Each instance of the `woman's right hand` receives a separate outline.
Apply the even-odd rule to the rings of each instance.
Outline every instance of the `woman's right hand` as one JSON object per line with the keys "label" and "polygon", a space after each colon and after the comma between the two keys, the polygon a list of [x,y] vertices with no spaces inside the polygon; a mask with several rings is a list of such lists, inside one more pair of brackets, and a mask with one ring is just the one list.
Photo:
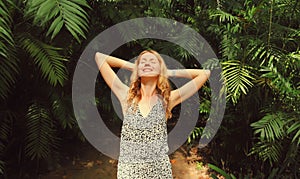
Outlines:
{"label": "woman's right hand", "polygon": [[116,57],[111,56],[98,52],[95,55],[95,59],[97,64],[99,68],[100,69],[105,60],[107,62],[109,66],[118,68],[122,68],[126,69],[130,71],[133,71],[135,64],[132,63],[121,59]]}

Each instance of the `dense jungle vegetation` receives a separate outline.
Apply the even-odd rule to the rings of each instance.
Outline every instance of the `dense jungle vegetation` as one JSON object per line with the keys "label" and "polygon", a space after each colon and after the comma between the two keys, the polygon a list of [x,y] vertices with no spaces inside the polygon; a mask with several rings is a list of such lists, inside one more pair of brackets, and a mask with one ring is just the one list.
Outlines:
{"label": "dense jungle vegetation", "polygon": [[[140,17],[162,17],[175,20],[187,25],[203,36],[213,48],[219,59],[223,71],[222,75],[226,84],[226,109],[224,118],[218,133],[210,144],[209,162],[218,168],[212,166],[212,170],[218,171],[229,178],[300,178],[300,108],[300,49],[300,2],[296,0],[235,0],[231,1],[219,0],[212,1],[180,0],[58,0],[0,0],[0,7],[0,132],[0,175],[4,178],[33,178],[53,164],[60,161],[62,147],[67,143],[77,144],[87,142],[80,131],[73,113],[71,96],[72,78],[76,64],[83,50],[94,37],[106,29],[120,22]],[[171,48],[170,43],[153,39],[145,39],[130,42],[116,50],[113,55],[129,59],[137,55],[142,49],[151,47],[161,53],[171,56],[187,67],[193,67],[194,64],[190,62],[193,57],[186,51],[178,47]],[[202,102],[199,111],[201,117],[188,142],[192,143],[198,139],[196,134],[201,134],[201,130],[210,112],[210,88],[208,84],[200,90]],[[108,88],[103,87],[103,91],[97,96],[101,109],[112,112],[107,95],[100,95],[108,92]],[[116,114],[106,120],[118,120]],[[189,34],[181,33],[183,38]],[[103,80],[100,85],[104,85]]]}

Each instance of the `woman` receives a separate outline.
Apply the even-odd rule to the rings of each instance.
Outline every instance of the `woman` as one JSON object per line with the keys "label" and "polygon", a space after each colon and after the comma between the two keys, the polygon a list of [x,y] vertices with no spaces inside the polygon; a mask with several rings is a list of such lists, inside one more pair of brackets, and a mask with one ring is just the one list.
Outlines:
{"label": "woman", "polygon": [[[179,70],[168,70],[161,56],[156,51],[150,50],[144,50],[137,58],[134,64],[114,57],[105,55],[101,53],[96,53],[95,59],[102,76],[108,85],[120,101],[122,107],[124,118],[121,132],[120,153],[118,164],[118,171],[117,175],[119,179],[140,179],[149,178],[153,179],[160,178],[167,179],[172,178],[172,174],[171,165],[167,154],[168,150],[166,121],[171,117],[171,112],[172,108],[188,98],[198,91],[201,87],[208,79],[210,75],[210,70],[189,69]],[[132,71],[131,79],[131,83],[129,87],[121,82],[111,67],[124,68]],[[191,78],[192,80],[176,90],[171,90],[168,80],[170,76],[175,77]]]}

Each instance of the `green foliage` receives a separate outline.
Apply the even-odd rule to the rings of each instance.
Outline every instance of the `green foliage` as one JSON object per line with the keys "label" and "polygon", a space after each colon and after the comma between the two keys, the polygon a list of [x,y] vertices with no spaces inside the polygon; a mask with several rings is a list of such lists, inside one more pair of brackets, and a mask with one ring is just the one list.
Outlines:
{"label": "green foliage", "polygon": [[0,111],[0,149],[0,175],[5,173],[5,162],[3,159],[6,154],[7,150],[7,143],[9,142],[11,135],[13,121],[15,120],[15,115],[10,111]]}
{"label": "green foliage", "polygon": [[8,4],[13,3],[9,0],[6,3],[2,1],[0,1],[0,15],[1,19],[0,24],[0,48],[0,57],[5,59],[9,58],[8,52],[10,51],[9,48],[9,46],[14,46],[14,41],[12,32],[11,28],[12,24],[12,19],[8,8]]}
{"label": "green foliage", "polygon": [[0,159],[0,175],[4,174],[4,169],[5,165],[4,161],[1,161]]}
{"label": "green foliage", "polygon": [[[15,130],[14,126],[27,126],[26,148],[26,155],[33,159],[40,159],[47,158],[58,146],[57,132],[62,129],[65,134],[73,133],[84,139],[71,113],[72,109],[69,87],[72,79],[68,79],[67,66],[73,68],[73,61],[66,60],[66,55],[76,59],[83,48],[82,44],[77,44],[84,38],[91,38],[110,26],[122,21],[144,16],[163,17],[174,19],[191,27],[202,35],[213,47],[221,62],[223,70],[223,76],[226,83],[228,120],[223,123],[216,140],[211,143],[215,153],[210,155],[217,163],[215,152],[219,154],[230,170],[234,168],[251,169],[265,177],[267,172],[273,176],[286,176],[279,174],[296,172],[299,167],[299,147],[300,140],[299,109],[300,101],[299,92],[300,88],[299,77],[300,64],[299,45],[300,4],[297,0],[271,1],[223,1],[196,1],[180,0],[176,1],[148,0],[137,1],[107,0],[102,1],[94,0],[89,1],[83,0],[30,0],[24,1],[0,0],[0,85],[1,111],[9,111],[12,106],[16,106],[18,117],[14,120],[17,125],[3,125],[8,118],[1,118],[1,136],[6,136]],[[199,67],[192,62],[193,56],[186,50],[173,44],[152,39],[133,40],[120,50],[128,56],[139,53],[142,48],[152,48],[175,58],[188,67]],[[245,153],[251,149],[252,158],[246,156],[236,159],[236,153],[230,155],[229,140],[238,140],[238,136],[232,139],[233,134],[241,134],[249,137],[234,148]],[[186,41],[191,34],[183,29],[180,36],[174,38],[196,54],[195,47],[203,45],[194,40]],[[24,141],[23,136],[15,136],[13,140],[5,140],[0,143],[1,152],[7,150],[7,146],[16,146],[9,142],[21,141],[18,147],[22,149]],[[202,128],[194,128],[187,142],[191,142],[201,135],[205,135]],[[204,100],[200,106],[200,113],[204,115],[209,114],[210,100]],[[133,27],[125,27],[120,29],[123,39],[128,39],[128,33],[137,33]],[[99,98],[100,107],[111,110],[111,106],[103,98]],[[0,169],[2,173],[9,163],[0,158]],[[27,110],[27,121],[23,121],[24,108]],[[28,108],[28,100],[37,101]],[[212,166],[216,172],[222,173],[222,170]],[[17,99],[26,101],[18,103],[11,100]],[[261,161],[269,161],[270,165],[264,165]],[[276,164],[280,164],[277,169],[270,168]],[[224,171],[225,176],[234,177]],[[52,95],[54,87],[58,92]],[[40,79],[47,79],[46,84]],[[249,130],[250,123],[254,130]],[[51,98],[45,100],[45,95]],[[21,155],[17,160],[23,160]],[[42,101],[49,101],[45,105]],[[268,109],[268,113],[261,110]],[[205,95],[211,93],[206,91]],[[230,127],[235,124],[235,128]]]}
{"label": "green foliage", "polygon": [[196,161],[196,169],[198,170],[202,170],[204,166],[203,163],[204,162],[200,162]]}
{"label": "green foliage", "polygon": [[88,17],[87,13],[84,8],[90,8],[86,1],[82,0],[59,0],[55,1],[51,0],[28,0],[26,6],[26,10],[24,14],[34,19],[33,23],[44,28],[48,29],[46,36],[51,35],[51,40],[60,32],[62,27],[65,26],[66,28],[79,43],[80,41],[80,36],[85,38],[85,33],[88,29]]}
{"label": "green foliage", "polygon": [[16,73],[17,75],[18,71],[17,61],[14,55],[14,53],[15,49],[13,48],[15,44],[13,37],[12,30],[12,21],[11,12],[9,11],[9,7],[12,2],[9,0],[5,2],[1,0],[0,3],[0,57],[0,82],[1,80],[0,87],[0,97],[2,100],[6,99],[9,93],[10,93],[10,89],[15,83]]}
{"label": "green foliage", "polygon": [[[228,174],[223,170],[212,164],[208,164],[209,168],[212,169],[220,174],[224,177],[226,178],[224,179],[236,179],[236,177],[232,174]],[[218,178],[215,174],[211,174],[211,177],[215,178],[213,179],[218,179]]]}
{"label": "green foliage", "polygon": [[23,36],[19,39],[21,47],[27,52],[34,61],[34,62],[40,69],[42,73],[42,77],[47,79],[51,85],[55,86],[59,83],[62,86],[67,77],[67,72],[65,66],[63,62],[69,61],[66,59],[57,52],[62,50],[62,49],[48,45],[30,36]]}
{"label": "green foliage", "polygon": [[250,153],[251,154],[258,154],[259,157],[264,161],[268,160],[271,165],[275,162],[279,162],[281,154],[283,148],[281,143],[282,139],[286,136],[285,129],[285,125],[286,123],[284,119],[285,116],[280,112],[278,112],[273,114],[267,113],[263,118],[258,121],[251,124],[251,126],[254,130],[254,134],[258,134],[259,136],[259,141],[255,144]]}
{"label": "green foliage", "polygon": [[76,120],[73,114],[69,112],[69,109],[72,109],[72,101],[70,96],[62,97],[61,97],[56,94],[54,94],[53,93],[51,102],[52,100],[51,110],[55,119],[57,119],[57,120],[63,129],[67,129],[67,128],[71,129],[75,126],[77,125]]}
{"label": "green foliage", "polygon": [[200,104],[199,109],[199,113],[202,114],[209,114],[211,105],[211,101],[207,99],[204,99]]}
{"label": "green foliage", "polygon": [[218,9],[219,10],[212,10],[209,12],[209,16],[212,20],[216,20],[220,22],[218,23],[229,23],[231,24],[236,22],[239,21],[239,18],[233,15],[222,10]]}
{"label": "green foliage", "polygon": [[246,95],[249,90],[249,88],[253,86],[253,83],[250,81],[255,79],[251,74],[249,70],[250,66],[242,65],[240,61],[234,60],[230,60],[232,61],[227,61],[222,63],[223,67],[223,74],[226,86],[228,96],[226,97],[230,97],[233,103],[237,103],[238,100],[241,94],[242,93]]}
{"label": "green foliage", "polygon": [[276,67],[273,67],[273,65],[269,66],[271,67],[266,67],[261,69],[261,71],[264,73],[260,76],[263,78],[271,79],[267,82],[269,82],[269,86],[277,91],[281,92],[282,93],[291,93],[294,91],[290,83],[287,78],[284,78],[278,71]]}
{"label": "green foliage", "polygon": [[51,155],[54,150],[57,150],[58,146],[58,142],[59,140],[56,135],[55,124],[51,117],[49,110],[40,104],[36,103],[33,103],[29,108],[26,116],[28,121],[27,124],[27,131],[25,148],[25,152],[27,156],[31,158],[31,160],[36,159],[43,159],[47,158]]}
{"label": "green foliage", "polygon": [[289,134],[293,136],[292,138],[292,142],[296,142],[298,146],[300,143],[300,122],[298,118],[292,118],[287,121],[290,123],[290,126],[287,131],[287,134]]}
{"label": "green foliage", "polygon": [[285,134],[284,126],[285,124],[284,118],[282,113],[279,112],[274,114],[267,113],[263,118],[258,121],[251,124],[251,128],[252,126],[254,130],[254,134],[259,134],[259,138],[265,140],[269,141],[273,141],[277,139],[282,139]]}
{"label": "green foliage", "polygon": [[188,138],[187,143],[190,143],[196,139],[200,136],[202,135],[203,131],[204,128],[202,127],[195,127],[191,133]]}

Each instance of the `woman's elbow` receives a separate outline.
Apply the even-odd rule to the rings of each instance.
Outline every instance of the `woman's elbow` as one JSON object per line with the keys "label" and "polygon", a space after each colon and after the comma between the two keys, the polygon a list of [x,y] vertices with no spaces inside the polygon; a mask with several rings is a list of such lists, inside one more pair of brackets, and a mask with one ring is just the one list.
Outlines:
{"label": "woman's elbow", "polygon": [[211,71],[209,70],[205,70],[205,73],[207,76],[209,78],[211,74]]}
{"label": "woman's elbow", "polygon": [[210,78],[211,72],[210,70],[202,70],[203,75],[207,77],[208,80],[209,76]]}
{"label": "woman's elbow", "polygon": [[95,60],[97,65],[99,68],[100,69],[102,65],[105,61],[105,60],[104,56],[105,58],[104,54],[100,53],[101,52],[96,52],[95,56]]}

